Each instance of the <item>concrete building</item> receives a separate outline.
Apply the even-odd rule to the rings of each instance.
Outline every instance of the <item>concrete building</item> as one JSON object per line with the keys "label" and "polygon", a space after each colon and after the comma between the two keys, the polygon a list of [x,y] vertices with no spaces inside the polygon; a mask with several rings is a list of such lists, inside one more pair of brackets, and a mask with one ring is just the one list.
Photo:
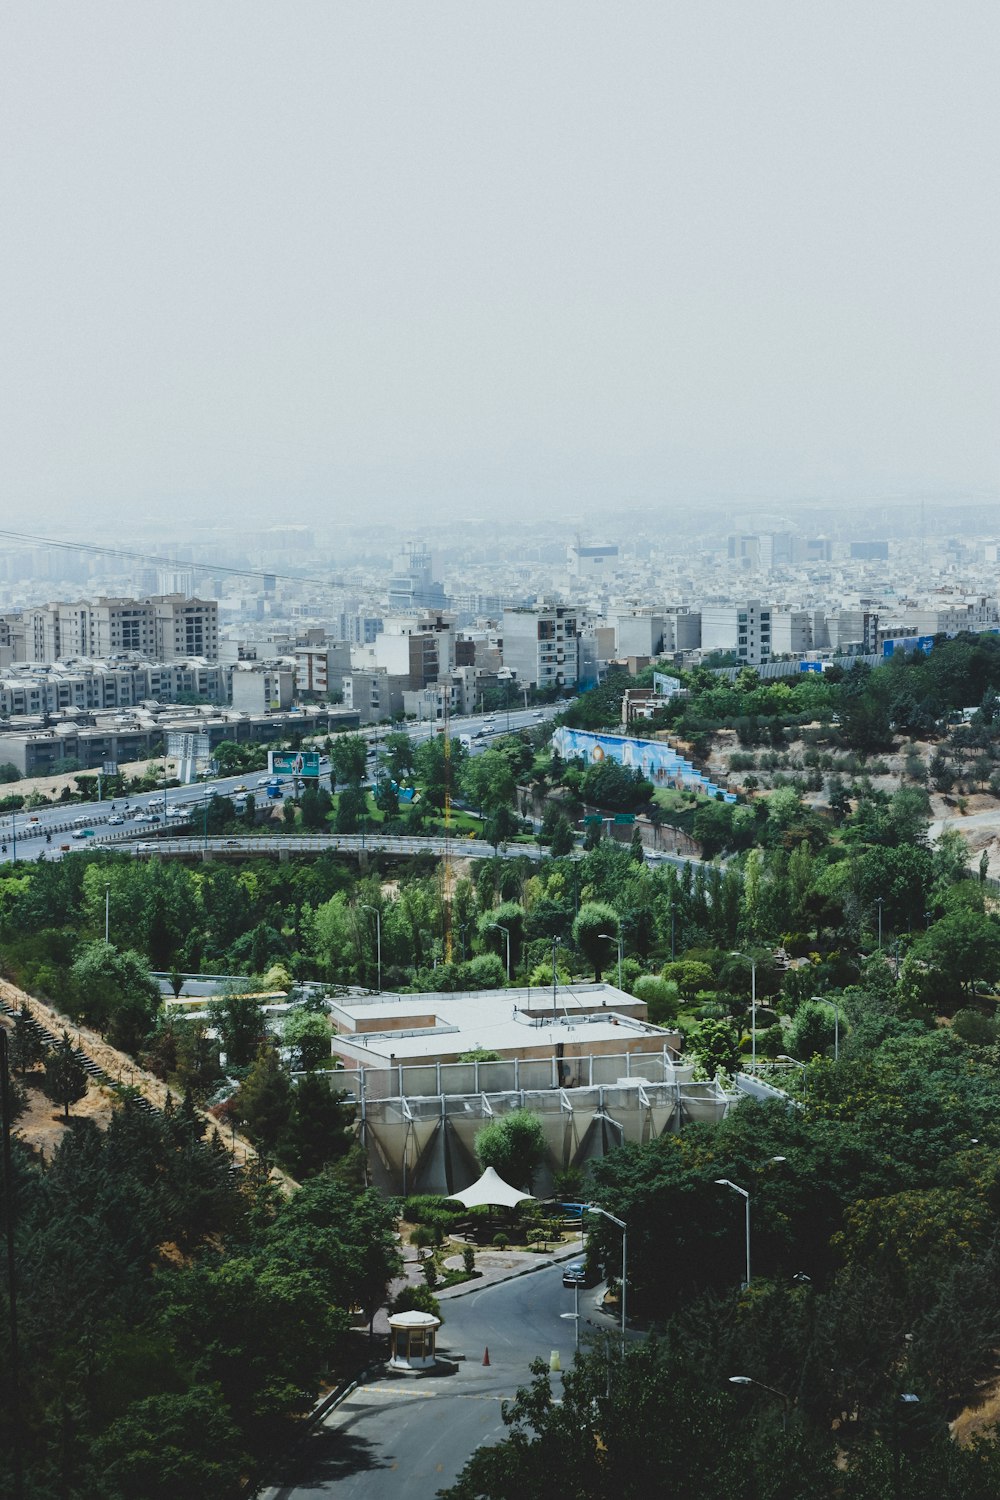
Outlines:
{"label": "concrete building", "polygon": [[613,617],[615,636],[614,648],[616,657],[639,656],[653,657],[663,652],[666,620],[662,611],[646,608],[634,608],[629,610],[616,612]]}
{"label": "concrete building", "polygon": [[124,653],[135,653],[151,660],[166,661],[197,656],[213,661],[219,657],[218,603],[176,595],[149,596],[143,599],[102,597],[94,601],[56,602],[24,611],[27,658],[39,662],[52,662],[71,657],[105,658]]}
{"label": "concrete building", "polygon": [[740,602],[704,605],[701,611],[701,644],[704,651],[720,650],[734,652],[740,665],[759,665],[768,661],[772,655],[772,606],[757,599],[748,599]]}
{"label": "concrete building", "polygon": [[395,720],[403,716],[405,679],[397,675],[392,675],[384,668],[354,669],[342,676],[343,705],[345,709],[354,711],[359,717],[359,722],[364,725]]}
{"label": "concrete building", "polygon": [[405,686],[409,691],[417,691],[449,674],[456,664],[456,643],[453,617],[442,613],[417,614],[411,617],[386,617],[384,630],[376,639],[371,649],[374,662],[394,676],[406,679]]}
{"label": "concrete building", "polygon": [[546,688],[574,688],[578,679],[578,655],[579,611],[571,606],[543,604],[530,609],[505,610],[502,623],[502,643],[504,666],[516,674],[519,685]]}
{"label": "concrete building", "polygon": [[425,610],[443,610],[446,605],[443,584],[434,580],[431,554],[423,542],[412,542],[406,544],[394,560],[392,576],[389,583],[388,596],[389,611],[407,613]]}
{"label": "concrete building", "polygon": [[343,641],[335,643],[296,645],[294,654],[295,664],[295,686],[298,694],[325,698],[331,691],[342,692],[342,676],[351,670],[351,644]]}
{"label": "concrete building", "polygon": [[262,713],[267,710],[284,710],[291,707],[294,696],[294,670],[289,663],[275,664],[242,664],[233,669],[231,687],[233,708],[250,713]]}
{"label": "concrete building", "polygon": [[609,545],[585,546],[577,542],[567,546],[567,560],[570,577],[575,580],[598,581],[613,574],[617,566],[619,554],[618,545]]}

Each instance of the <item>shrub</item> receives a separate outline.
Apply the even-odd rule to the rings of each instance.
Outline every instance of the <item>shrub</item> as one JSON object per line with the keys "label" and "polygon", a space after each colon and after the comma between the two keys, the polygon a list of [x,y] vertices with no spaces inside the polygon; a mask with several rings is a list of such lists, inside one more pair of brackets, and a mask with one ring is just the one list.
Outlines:
{"label": "shrub", "polygon": [[495,1234],[492,1242],[495,1247],[500,1250],[504,1250],[508,1248],[509,1242],[509,1237],[502,1231]]}

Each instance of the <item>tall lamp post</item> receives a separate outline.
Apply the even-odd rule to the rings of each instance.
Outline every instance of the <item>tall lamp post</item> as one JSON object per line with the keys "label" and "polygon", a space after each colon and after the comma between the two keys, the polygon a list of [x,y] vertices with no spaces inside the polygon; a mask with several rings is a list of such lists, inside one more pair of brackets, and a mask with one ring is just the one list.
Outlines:
{"label": "tall lamp post", "polygon": [[883,896],[876,897],[876,902],[878,909],[878,950],[880,954],[882,950],[882,928]]}
{"label": "tall lamp post", "polygon": [[740,1187],[727,1178],[715,1179],[716,1185],[726,1186],[742,1197],[745,1203],[745,1280],[741,1289],[745,1290],[750,1287],[751,1277],[750,1238],[750,1195],[748,1191]]}
{"label": "tall lamp post", "polygon": [[787,1427],[787,1418],[792,1402],[788,1394],[775,1387],[754,1378],[743,1375],[735,1375],[728,1377],[729,1383],[740,1385],[756,1385],[781,1399],[784,1405],[783,1414],[783,1428]]}
{"label": "tall lamp post", "polygon": [[615,942],[617,945],[617,971],[618,989],[622,990],[622,971],[623,949],[623,940],[621,926],[621,921],[619,918],[618,931],[616,936],[605,933],[598,934],[600,938]]}
{"label": "tall lamp post", "polygon": [[501,931],[504,935],[506,943],[506,971],[508,984],[510,983],[511,977],[511,957],[510,934],[509,929],[501,924],[493,923],[489,923],[487,928]]}
{"label": "tall lamp post", "polygon": [[105,941],[106,947],[109,943],[109,914],[110,892],[111,887],[109,882],[105,882]]}
{"label": "tall lamp post", "polygon": [[377,940],[377,987],[378,993],[382,993],[382,968],[381,945],[381,914],[378,908],[366,903],[360,903],[362,909],[373,912],[376,918]]}
{"label": "tall lamp post", "polygon": [[621,1290],[621,1331],[622,1351],[624,1352],[625,1337],[627,1316],[627,1226],[626,1222],[597,1205],[592,1203],[585,1206],[585,1212],[590,1212],[604,1217],[614,1224],[620,1229],[622,1236],[622,1267]]}

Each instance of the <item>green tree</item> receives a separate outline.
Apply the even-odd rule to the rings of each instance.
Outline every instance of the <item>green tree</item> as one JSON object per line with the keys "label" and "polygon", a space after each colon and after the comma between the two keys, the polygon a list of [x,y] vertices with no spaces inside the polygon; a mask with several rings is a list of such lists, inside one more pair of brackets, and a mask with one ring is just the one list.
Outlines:
{"label": "green tree", "polygon": [[266,1033],[264,1013],[259,1001],[251,994],[244,993],[239,987],[229,991],[210,1004],[209,1013],[212,1026],[217,1030],[229,1065],[239,1067],[249,1065]]}
{"label": "green tree", "polygon": [[492,1167],[503,1180],[516,1187],[529,1191],[534,1175],[544,1156],[545,1144],[541,1122],[536,1115],[526,1110],[520,1109],[495,1119],[476,1133],[475,1152],[482,1169]]}
{"label": "green tree", "polygon": [[244,1123],[252,1140],[266,1154],[273,1155],[288,1124],[292,1107],[290,1082],[273,1045],[266,1043],[260,1047],[254,1063],[240,1087],[234,1101],[234,1108],[238,1118]]}
{"label": "green tree", "polygon": [[81,1013],[92,1023],[107,1033],[113,1044],[134,1053],[149,1033],[161,1001],[159,987],[151,977],[142,956],[133,950],[120,950],[101,941],[85,944],[71,968],[71,977]]}
{"label": "green tree", "polygon": [[550,852],[553,858],[559,858],[570,854],[575,844],[575,835],[570,821],[564,814],[560,814],[553,826],[550,843]]}
{"label": "green tree", "polygon": [[43,1061],[45,1053],[44,1043],[38,1026],[31,1015],[26,1002],[23,1001],[15,1018],[13,1032],[10,1039],[10,1054],[12,1066],[22,1075],[33,1070]]}
{"label": "green tree", "polygon": [[47,1052],[45,1060],[45,1092],[52,1101],[64,1107],[64,1118],[69,1118],[69,1106],[86,1096],[88,1085],[87,1076],[68,1034],[64,1031],[61,1039]]}
{"label": "green tree", "polygon": [[359,785],[349,784],[339,795],[335,822],[337,832],[348,834],[357,832],[361,819],[367,815],[367,801],[363,791]]}
{"label": "green tree", "polygon": [[207,1500],[235,1493],[248,1464],[241,1433],[228,1412],[220,1386],[197,1385],[182,1393],[167,1392],[135,1401],[98,1436],[94,1448],[94,1464],[101,1477],[101,1492],[106,1500]]}
{"label": "green tree", "polygon": [[614,937],[618,930],[618,914],[607,902],[589,901],[582,904],[573,925],[573,939],[580,951],[594,969],[595,982],[601,982],[603,968],[614,948]]}
{"label": "green tree", "polygon": [[368,748],[365,739],[359,735],[341,735],[334,739],[331,745],[330,758],[335,781],[349,784],[362,782],[366,776],[367,753]]}
{"label": "green tree", "polygon": [[384,739],[384,760],[390,777],[399,784],[412,774],[415,764],[414,745],[409,735],[403,732],[392,732]]}
{"label": "green tree", "polygon": [[328,1075],[310,1073],[298,1081],[292,1090],[290,1113],[280,1139],[280,1157],[294,1177],[301,1181],[314,1176],[332,1163],[340,1160],[347,1155],[355,1140],[353,1128],[354,1108],[347,1093],[334,1088]]}
{"label": "green tree", "polygon": [[972,994],[978,980],[993,982],[1000,974],[1000,926],[995,918],[980,911],[959,907],[934,923],[917,945],[917,952],[938,976],[941,983],[957,985],[967,994]]}
{"label": "green tree", "polygon": [[321,1062],[330,1056],[331,1026],[327,1016],[298,1008],[288,1013],[282,1025],[282,1043],[297,1054],[295,1061],[299,1069],[309,1072],[318,1067]]}
{"label": "green tree", "polygon": [[739,1039],[734,1029],[726,1022],[715,1019],[707,1019],[696,1022],[688,1034],[688,1049],[697,1059],[702,1069],[709,1078],[714,1078],[721,1072],[731,1077],[738,1069],[740,1060]]}
{"label": "green tree", "polygon": [[[815,1055],[824,1055],[834,1048],[836,1017],[832,1006],[820,1000],[805,1000],[798,1008],[787,1034],[787,1049],[795,1057],[806,1062]],[[841,1018],[841,1037],[843,1041],[844,1024]]]}
{"label": "green tree", "polygon": [[519,820],[513,810],[509,807],[501,805],[495,808],[485,819],[483,825],[483,835],[486,841],[492,845],[496,853],[501,844],[505,844],[518,833],[520,826]]}

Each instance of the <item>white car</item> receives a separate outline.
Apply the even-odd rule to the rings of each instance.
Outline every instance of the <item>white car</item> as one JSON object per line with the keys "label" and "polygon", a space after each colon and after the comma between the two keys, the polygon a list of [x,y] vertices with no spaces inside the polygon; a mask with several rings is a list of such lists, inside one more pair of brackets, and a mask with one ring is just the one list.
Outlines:
{"label": "white car", "polygon": [[109,825],[122,825],[125,820],[120,814],[114,813],[109,816],[107,820]]}

